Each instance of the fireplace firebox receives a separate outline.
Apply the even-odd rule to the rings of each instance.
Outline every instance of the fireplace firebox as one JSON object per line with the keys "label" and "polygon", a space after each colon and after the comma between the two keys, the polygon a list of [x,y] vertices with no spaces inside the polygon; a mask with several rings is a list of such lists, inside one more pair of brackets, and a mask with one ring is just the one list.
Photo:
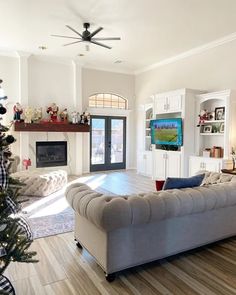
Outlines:
{"label": "fireplace firebox", "polygon": [[67,142],[65,141],[42,141],[44,142],[39,141],[41,142],[36,142],[36,167],[47,167],[62,166],[66,166],[67,164]]}

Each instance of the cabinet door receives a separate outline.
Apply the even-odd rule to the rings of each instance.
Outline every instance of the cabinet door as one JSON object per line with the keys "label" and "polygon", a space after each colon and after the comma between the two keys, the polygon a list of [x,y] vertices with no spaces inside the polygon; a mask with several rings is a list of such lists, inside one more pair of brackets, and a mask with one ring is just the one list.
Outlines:
{"label": "cabinet door", "polygon": [[146,175],[148,176],[152,176],[153,166],[152,156],[152,152],[148,152],[146,155],[147,155],[146,158]]}
{"label": "cabinet door", "polygon": [[173,96],[169,96],[167,100],[167,112],[178,112],[182,111],[182,96],[180,95],[177,95]]}
{"label": "cabinet door", "polygon": [[166,113],[167,111],[167,98],[165,97],[156,97],[155,102],[155,113],[158,114]]}
{"label": "cabinet door", "polygon": [[145,175],[145,157],[146,157],[144,153],[138,153],[137,158],[137,172],[140,174]]}
{"label": "cabinet door", "polygon": [[205,170],[213,172],[221,172],[221,166],[222,166],[220,162],[218,161],[204,161],[204,170]]}
{"label": "cabinet door", "polygon": [[201,170],[204,170],[203,165],[203,160],[201,158],[195,157],[190,157],[189,166],[189,176],[192,176],[197,175],[195,174]]}
{"label": "cabinet door", "polygon": [[177,152],[167,152],[166,167],[166,177],[180,177],[181,175],[181,154]]}
{"label": "cabinet door", "polygon": [[161,150],[157,150],[153,152],[154,169],[153,173],[154,175],[154,179],[157,180],[157,179],[161,180],[165,180],[166,176],[165,177],[166,167],[166,152]]}

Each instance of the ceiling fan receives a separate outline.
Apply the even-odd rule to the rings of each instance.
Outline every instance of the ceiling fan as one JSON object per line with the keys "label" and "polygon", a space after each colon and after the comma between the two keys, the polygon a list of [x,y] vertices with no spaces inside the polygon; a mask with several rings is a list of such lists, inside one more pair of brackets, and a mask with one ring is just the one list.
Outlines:
{"label": "ceiling fan", "polygon": [[[118,37],[105,37],[99,38],[95,37],[94,39],[94,36],[102,30],[103,30],[103,27],[100,27],[91,33],[89,30],[90,25],[91,24],[86,22],[86,23],[82,24],[85,29],[82,33],[80,33],[70,26],[68,25],[65,26],[72,31],[80,37],[65,36],[61,35],[52,35],[53,37],[57,37],[73,39],[76,40],[76,41],[62,45],[65,46],[66,46],[82,42],[87,42],[110,49],[113,48],[97,41],[112,40],[120,40],[120,38]],[[88,44],[87,43],[86,49],[88,52],[89,48]]]}

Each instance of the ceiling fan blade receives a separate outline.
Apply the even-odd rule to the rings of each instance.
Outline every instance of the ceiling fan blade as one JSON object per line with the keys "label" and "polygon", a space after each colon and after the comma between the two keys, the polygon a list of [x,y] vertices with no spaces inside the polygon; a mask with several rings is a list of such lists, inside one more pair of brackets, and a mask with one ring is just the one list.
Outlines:
{"label": "ceiling fan blade", "polygon": [[106,45],[99,42],[98,42],[91,40],[90,42],[97,45],[110,49],[113,47],[111,47]]}
{"label": "ceiling fan blade", "polygon": [[92,40],[98,41],[101,40],[121,40],[121,38],[119,37],[107,37],[109,38],[103,37],[105,38],[93,38]]}
{"label": "ceiling fan blade", "polygon": [[83,42],[83,40],[78,40],[80,41],[77,41],[65,44],[62,46],[66,46],[74,44],[81,42]]}
{"label": "ceiling fan blade", "polygon": [[67,38],[81,40],[79,39],[83,40],[81,38],[68,36],[58,35],[53,34],[53,35],[50,36],[57,37]]}
{"label": "ceiling fan blade", "polygon": [[103,27],[99,27],[99,28],[90,34],[90,38],[91,38],[103,29]]}
{"label": "ceiling fan blade", "polygon": [[68,28],[78,35],[82,38],[82,35],[77,31],[70,26],[68,25],[65,26]]}

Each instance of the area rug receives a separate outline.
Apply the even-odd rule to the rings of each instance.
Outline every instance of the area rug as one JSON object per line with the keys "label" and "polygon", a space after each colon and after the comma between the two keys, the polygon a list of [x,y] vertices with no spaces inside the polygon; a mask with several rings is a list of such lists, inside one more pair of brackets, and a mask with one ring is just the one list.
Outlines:
{"label": "area rug", "polygon": [[[28,200],[22,204],[22,215],[27,219],[33,233],[34,239],[40,238],[48,236],[55,235],[67,232],[73,231],[74,227],[74,212],[67,202],[65,196],[65,188],[45,197],[33,197],[25,196],[21,198]],[[94,180],[92,175],[85,177],[70,177],[70,183],[79,182],[85,183],[98,192],[111,195],[112,193],[98,186],[96,177],[96,188],[94,185]]]}

